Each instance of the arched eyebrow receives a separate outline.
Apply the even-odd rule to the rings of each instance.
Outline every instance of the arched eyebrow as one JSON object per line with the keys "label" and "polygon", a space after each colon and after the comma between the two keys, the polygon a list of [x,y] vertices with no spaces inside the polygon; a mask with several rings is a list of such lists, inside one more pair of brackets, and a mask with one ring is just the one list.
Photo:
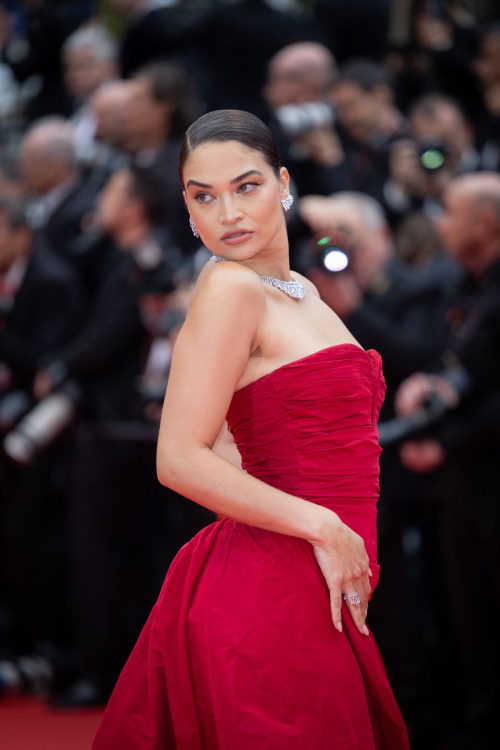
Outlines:
{"label": "arched eyebrow", "polygon": [[264,176],[262,172],[258,171],[259,170],[252,169],[234,178],[230,181],[230,184],[234,184],[252,175],[255,175]]}
{"label": "arched eyebrow", "polygon": [[[252,175],[264,176],[262,172],[252,169],[230,180],[230,184],[235,184],[248,177]],[[190,179],[187,183],[187,187],[192,185],[203,188],[209,189],[213,189],[214,185],[204,183],[194,180]]]}

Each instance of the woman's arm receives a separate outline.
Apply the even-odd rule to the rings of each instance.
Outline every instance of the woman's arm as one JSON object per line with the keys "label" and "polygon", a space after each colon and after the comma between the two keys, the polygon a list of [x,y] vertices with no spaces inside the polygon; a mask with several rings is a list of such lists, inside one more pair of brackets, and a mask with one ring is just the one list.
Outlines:
{"label": "woman's arm", "polygon": [[229,430],[227,422],[225,420],[212,449],[213,452],[241,469],[241,456],[235,443],[233,436]]}
{"label": "woman's arm", "polygon": [[335,514],[307,501],[289,495],[255,478],[214,453],[213,448],[225,418],[235,389],[255,348],[266,311],[266,301],[261,281],[253,271],[231,263],[204,270],[193,297],[186,320],[176,341],[162,414],[157,455],[158,479],[164,484],[217,513],[248,524],[317,542],[322,537],[322,527],[327,518],[332,521]]}
{"label": "woman's arm", "polygon": [[[330,510],[272,487],[215,454],[212,449],[228,410],[233,394],[253,351],[257,348],[266,313],[266,298],[260,279],[253,271],[231,262],[204,269],[200,276],[184,325],[176,341],[162,415],[157,454],[157,469],[160,482],[217,513],[241,522],[272,531],[305,539],[315,545],[330,547],[335,539],[335,551],[329,552],[330,557],[343,556],[335,572],[323,570],[331,592],[335,594],[335,624],[340,623],[341,583],[346,565],[356,573],[363,610],[366,604],[360,575],[368,576],[368,560],[362,540],[343,524],[337,514]],[[353,615],[361,631],[364,624],[357,609]]]}

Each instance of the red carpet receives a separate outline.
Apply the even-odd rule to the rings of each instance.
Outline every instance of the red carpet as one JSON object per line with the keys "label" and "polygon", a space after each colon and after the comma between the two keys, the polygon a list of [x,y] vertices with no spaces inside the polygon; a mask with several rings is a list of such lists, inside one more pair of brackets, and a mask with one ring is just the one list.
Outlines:
{"label": "red carpet", "polygon": [[50,709],[40,700],[23,697],[0,698],[0,749],[5,750],[89,750],[104,709],[91,709],[64,711],[55,711]]}

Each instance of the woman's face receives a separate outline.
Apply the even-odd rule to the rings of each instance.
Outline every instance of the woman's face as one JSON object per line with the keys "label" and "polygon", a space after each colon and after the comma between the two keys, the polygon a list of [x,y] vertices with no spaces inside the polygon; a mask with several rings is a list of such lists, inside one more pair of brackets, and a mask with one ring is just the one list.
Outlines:
{"label": "woman's face", "polygon": [[204,143],[193,150],[184,165],[183,180],[185,188],[184,195],[189,212],[200,233],[201,240],[214,254],[238,261],[249,260],[265,248],[270,248],[286,240],[286,230],[281,202],[289,194],[289,178],[287,170],[282,167],[279,179],[260,152],[247,147],[236,141],[227,141],[220,143]]}

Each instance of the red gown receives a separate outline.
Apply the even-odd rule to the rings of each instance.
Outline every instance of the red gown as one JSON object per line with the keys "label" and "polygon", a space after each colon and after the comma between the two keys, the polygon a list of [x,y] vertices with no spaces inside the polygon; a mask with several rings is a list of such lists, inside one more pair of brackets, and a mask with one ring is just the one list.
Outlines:
{"label": "red gown", "polygon": [[[118,680],[91,750],[409,750],[407,733],[373,635],[362,635],[354,624],[346,604],[342,602],[343,632],[339,634],[332,622],[328,589],[309,542],[261,529],[225,518],[203,529],[179,551],[168,572],[158,600]],[[226,419],[242,457],[242,467],[255,477],[286,492],[333,509],[345,523],[363,537],[370,560],[372,595],[378,580],[376,536],[376,506],[379,490],[379,453],[377,422],[386,387],[379,353],[349,343],[328,347],[277,369],[234,393]]]}

